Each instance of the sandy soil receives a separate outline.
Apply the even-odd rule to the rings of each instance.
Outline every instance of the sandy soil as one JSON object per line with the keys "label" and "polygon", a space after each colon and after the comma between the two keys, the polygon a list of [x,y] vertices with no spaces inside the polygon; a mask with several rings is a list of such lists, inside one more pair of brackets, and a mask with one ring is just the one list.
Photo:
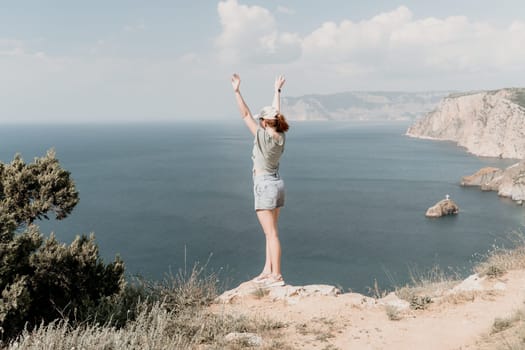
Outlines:
{"label": "sandy soil", "polygon": [[424,310],[405,309],[399,313],[401,320],[389,320],[385,306],[378,302],[373,302],[361,295],[353,293],[347,293],[334,296],[306,296],[292,300],[273,300],[268,296],[263,297],[252,295],[239,298],[231,303],[214,305],[211,309],[215,312],[232,312],[261,317],[284,322],[287,326],[280,331],[279,340],[288,345],[293,349],[406,349],[478,349],[486,347],[481,342],[483,336],[489,334],[494,321],[498,317],[508,317],[525,306],[525,271],[510,271],[496,281],[492,280],[492,285],[498,283],[500,288],[495,289],[488,287],[485,291],[462,292],[432,303]]}

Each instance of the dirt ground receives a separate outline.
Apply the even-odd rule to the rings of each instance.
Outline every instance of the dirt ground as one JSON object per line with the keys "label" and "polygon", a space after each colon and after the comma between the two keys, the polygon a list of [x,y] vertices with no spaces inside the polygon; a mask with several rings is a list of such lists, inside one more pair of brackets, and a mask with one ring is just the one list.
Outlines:
{"label": "dirt ground", "polygon": [[262,317],[282,322],[286,325],[274,335],[279,341],[293,349],[324,349],[328,350],[343,349],[426,349],[488,349],[487,340],[500,335],[496,334],[490,336],[491,328],[496,318],[508,317],[525,308],[525,271],[510,271],[498,279],[499,288],[472,292],[461,292],[428,304],[426,308],[419,310],[409,308],[389,314],[385,305],[355,293],[347,293],[334,296],[306,296],[292,300],[273,300],[270,296],[252,295],[237,299],[230,303],[213,305],[211,309],[215,312],[230,312],[255,317]]}

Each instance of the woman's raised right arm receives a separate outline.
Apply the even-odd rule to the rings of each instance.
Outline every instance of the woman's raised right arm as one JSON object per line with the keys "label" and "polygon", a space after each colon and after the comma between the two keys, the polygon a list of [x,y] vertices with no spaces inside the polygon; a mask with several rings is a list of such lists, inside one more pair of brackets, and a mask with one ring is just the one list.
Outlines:
{"label": "woman's raised right arm", "polygon": [[257,123],[254,121],[251,113],[240,92],[240,85],[241,81],[238,74],[233,74],[231,79],[232,85],[234,91],[237,104],[241,114],[241,116],[251,133],[255,136],[257,129]]}

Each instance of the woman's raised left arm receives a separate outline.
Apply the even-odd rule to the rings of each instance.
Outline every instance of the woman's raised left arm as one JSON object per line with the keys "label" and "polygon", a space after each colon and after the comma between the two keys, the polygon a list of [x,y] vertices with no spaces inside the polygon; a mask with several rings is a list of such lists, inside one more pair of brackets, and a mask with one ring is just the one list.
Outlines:
{"label": "woman's raised left arm", "polygon": [[275,79],[274,88],[274,95],[272,105],[275,108],[280,112],[280,97],[281,89],[285,82],[285,80],[284,76],[280,75]]}

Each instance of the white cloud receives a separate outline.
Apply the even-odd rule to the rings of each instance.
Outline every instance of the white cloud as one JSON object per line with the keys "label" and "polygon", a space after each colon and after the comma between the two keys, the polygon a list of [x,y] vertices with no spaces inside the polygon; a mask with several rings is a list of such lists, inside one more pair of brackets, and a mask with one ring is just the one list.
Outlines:
{"label": "white cloud", "polygon": [[370,19],[359,22],[343,21],[339,24],[331,22],[326,23],[303,39],[303,60],[313,62],[331,62],[335,64],[351,63],[369,71],[372,67],[376,71],[392,70],[401,72],[416,70],[434,72],[480,71],[486,69],[506,69],[514,67],[525,59],[525,48],[521,43],[525,42],[525,23],[515,22],[506,28],[499,28],[485,22],[473,22],[464,16],[453,16],[442,19],[430,17],[416,20],[406,7],[400,7],[393,11],[380,14]]}
{"label": "white cloud", "polygon": [[278,6],[277,7],[277,12],[285,14],[289,14],[290,15],[295,14],[295,12],[294,10],[284,6],[280,5]]}
{"label": "white cloud", "polygon": [[[2,76],[9,76],[14,73],[18,76],[23,76],[30,73],[33,74],[45,73],[43,74],[53,73],[61,70],[66,63],[66,59],[55,57],[51,57],[44,52],[28,49],[26,44],[24,41],[13,39],[0,38],[0,58],[2,61],[5,72]],[[26,67],[18,72],[16,72],[6,67],[12,64],[21,67]]]}
{"label": "white cloud", "polygon": [[[316,29],[303,35],[279,30],[278,15],[261,6],[246,6],[238,0],[225,0],[218,3],[221,31],[215,40],[215,51],[207,52],[200,47],[193,47],[184,52],[169,52],[164,55],[137,55],[152,47],[135,40],[150,33],[134,31],[147,29],[143,22],[137,22],[127,30],[123,24],[97,42],[95,38],[83,43],[69,53],[54,54],[40,41],[33,39],[0,38],[0,76],[3,82],[0,86],[0,121],[23,116],[28,120],[39,118],[66,120],[74,115],[85,120],[104,120],[110,116],[115,120],[144,120],[148,118],[170,118],[178,114],[186,117],[216,115],[221,111],[235,112],[228,77],[234,70],[242,74],[245,90],[253,107],[265,105],[276,74],[284,73],[287,77],[286,94],[297,95],[308,93],[328,93],[349,90],[375,90],[479,89],[523,85],[525,52],[525,22],[521,20],[502,25],[473,20],[465,16],[417,18],[408,8],[402,7],[361,20],[320,23]],[[166,45],[160,40],[157,45]]]}
{"label": "white cloud", "polygon": [[23,42],[19,40],[12,39],[0,38],[0,56],[22,56],[27,54]]}
{"label": "white cloud", "polygon": [[388,50],[390,38],[396,28],[410,21],[412,15],[408,9],[404,7],[400,7],[395,11],[378,15],[367,21],[357,23],[347,20],[342,21],[339,25],[333,22],[329,22],[325,23],[319,28],[304,38],[303,43],[303,48],[305,56],[312,58],[318,57],[322,59],[330,58],[331,61],[347,61],[360,55],[366,52],[384,52]]}
{"label": "white cloud", "polygon": [[288,62],[297,59],[301,52],[301,39],[297,34],[289,33],[279,33],[277,29],[277,23],[272,13],[263,7],[241,5],[235,0],[227,0],[218,3],[218,11],[222,28],[222,32],[215,42],[221,60],[228,63],[242,62],[277,63]]}
{"label": "white cloud", "polygon": [[[237,0],[227,0],[219,3],[218,8],[222,31],[215,43],[223,62],[287,63],[290,69],[306,69],[323,66],[323,70],[344,76],[384,75],[437,76],[444,74],[462,74],[488,71],[497,72],[523,71],[523,62],[525,58],[525,23],[518,20],[506,26],[497,26],[491,23],[471,20],[465,16],[415,18],[414,14],[405,6],[359,21],[344,20],[340,22],[326,22],[310,33],[303,35],[279,32],[277,20],[267,8],[239,4]],[[277,12],[287,12],[287,8],[280,6]]]}

